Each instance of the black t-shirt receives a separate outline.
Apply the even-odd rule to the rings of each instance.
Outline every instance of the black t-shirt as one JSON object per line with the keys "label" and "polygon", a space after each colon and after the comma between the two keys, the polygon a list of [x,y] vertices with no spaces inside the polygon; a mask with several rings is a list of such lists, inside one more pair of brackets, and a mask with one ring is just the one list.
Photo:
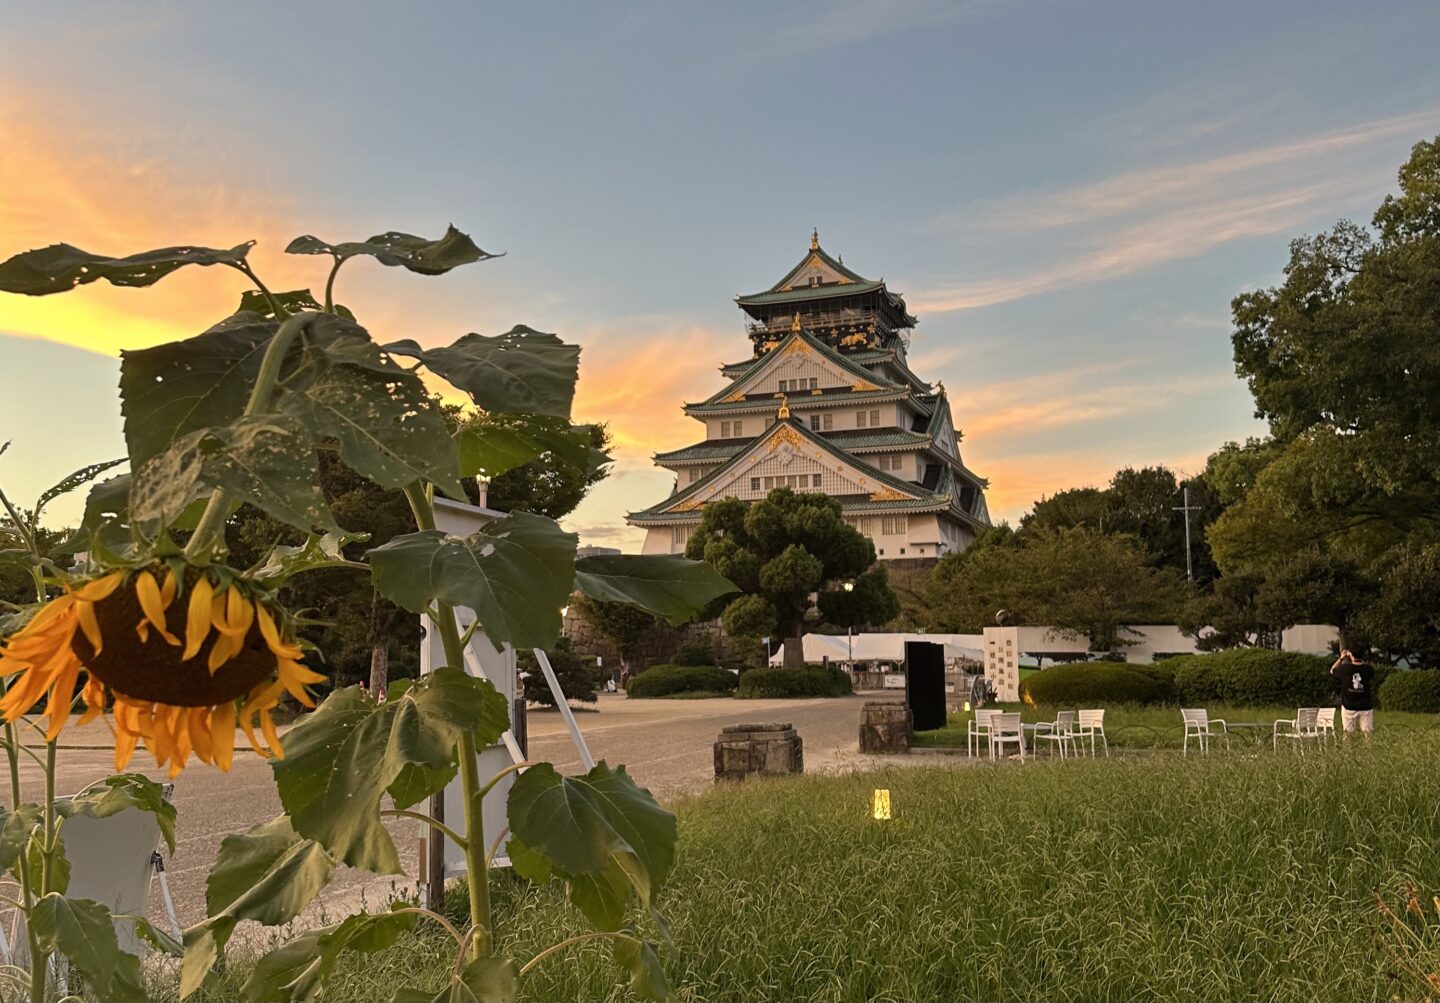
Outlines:
{"label": "black t-shirt", "polygon": [[1345,662],[1331,670],[1339,683],[1341,695],[1341,706],[1345,709],[1355,711],[1373,709],[1374,669],[1366,663],[1353,663]]}

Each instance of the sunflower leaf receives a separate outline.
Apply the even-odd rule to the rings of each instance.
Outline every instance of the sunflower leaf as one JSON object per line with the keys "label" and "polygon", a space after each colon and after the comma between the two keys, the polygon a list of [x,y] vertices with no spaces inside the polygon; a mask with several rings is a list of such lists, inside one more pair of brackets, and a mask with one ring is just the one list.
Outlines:
{"label": "sunflower leaf", "polygon": [[205,266],[220,264],[240,266],[253,244],[253,240],[227,250],[192,246],[169,247],[118,258],[93,254],[67,244],[59,244],[18,254],[0,264],[0,291],[30,295],[44,295],[68,291],[80,285],[104,279],[117,286],[142,287],[151,285],[177,269],[190,264]]}
{"label": "sunflower leaf", "polygon": [[524,873],[533,875],[545,873],[535,857],[544,858],[552,872],[567,884],[572,901],[601,929],[616,929],[633,897],[647,910],[668,876],[674,862],[677,833],[676,817],[661,807],[646,790],[637,786],[622,767],[612,770],[602,761],[582,777],[563,777],[545,762],[529,769],[517,778],[508,800],[508,819],[513,838],[521,841]]}
{"label": "sunflower leaf", "polygon": [[318,486],[316,462],[311,441],[292,417],[270,414],[243,417],[223,426],[201,429],[176,440],[132,475],[130,510],[132,520],[152,520],[172,526],[200,492],[220,487],[236,498],[250,502],[281,521],[306,531],[318,528],[333,532],[341,532]]}
{"label": "sunflower leaf", "polygon": [[348,949],[370,954],[391,947],[401,935],[414,927],[417,918],[412,912],[352,915],[338,924],[304,932],[259,959],[255,964],[243,988],[248,999],[299,1001],[314,999],[319,995],[340,954]]}
{"label": "sunflower leaf", "polygon": [[321,536],[312,534],[299,546],[276,545],[266,554],[263,562],[247,573],[250,579],[278,585],[303,572],[319,569],[344,567],[361,570],[369,570],[364,563],[351,561],[344,556],[343,549],[346,545],[367,539],[369,534],[328,533]]}
{"label": "sunflower leaf", "polygon": [[303,350],[297,369],[284,382],[275,408],[298,419],[315,439],[333,438],[346,465],[386,489],[398,489],[416,480],[428,480],[454,498],[465,498],[459,480],[456,448],[438,404],[427,393],[421,380],[386,358],[361,326],[337,316],[320,315],[305,329]]}
{"label": "sunflower leaf", "polygon": [[488,956],[471,960],[453,977],[449,1000],[470,1003],[513,1003],[519,993],[519,974],[514,962],[507,958]]}
{"label": "sunflower leaf", "polygon": [[285,737],[285,758],[272,763],[281,800],[298,834],[317,841],[341,862],[378,873],[401,873],[397,849],[381,823],[380,804],[387,792],[410,804],[444,787],[455,748],[463,735],[470,733],[481,746],[495,743],[510,724],[508,703],[488,681],[468,675],[459,669],[445,667],[428,674],[397,695],[379,704],[362,695],[357,686],[334,691],[317,710],[301,719]]}
{"label": "sunflower leaf", "polygon": [[386,266],[400,266],[418,274],[439,275],[465,264],[487,260],[499,256],[480,249],[469,236],[450,225],[442,238],[431,240],[395,231],[374,236],[363,242],[344,242],[332,245],[310,235],[297,236],[286,248],[286,254],[328,254],[340,261],[359,255],[370,255]]}
{"label": "sunflower leaf", "polygon": [[590,426],[575,426],[562,419],[538,415],[497,413],[483,416],[483,420],[463,426],[457,437],[461,477],[479,476],[491,479],[545,454],[554,461],[590,473],[599,463],[608,462],[608,457],[591,446],[592,433]]}
{"label": "sunflower leaf", "polygon": [[673,990],[656,953],[654,944],[638,939],[617,939],[614,945],[615,958],[631,975],[629,986],[632,993],[639,998],[663,1003],[674,998]]}
{"label": "sunflower leaf", "polygon": [[382,346],[391,354],[417,358],[429,369],[472,397],[476,404],[488,412],[521,413],[569,418],[578,374],[580,347],[563,342],[558,336],[520,325],[498,336],[464,335],[449,346],[425,349],[410,339]]}
{"label": "sunflower leaf", "polygon": [[58,497],[62,496],[91,481],[101,473],[127,461],[126,457],[86,466],[74,472],[41,494],[35,506],[32,518],[38,523],[41,512],[48,503]]}
{"label": "sunflower leaf", "polygon": [[120,387],[126,441],[133,470],[164,451],[178,439],[199,430],[228,424],[243,414],[266,348],[279,324],[252,314],[231,318],[194,337],[142,350],[122,352]]}
{"label": "sunflower leaf", "polygon": [[40,805],[32,803],[24,803],[15,809],[0,808],[0,870],[8,870],[13,867],[27,844],[32,830],[39,824],[43,817],[43,809]]}
{"label": "sunflower leaf", "polygon": [[678,555],[597,555],[577,560],[575,566],[575,588],[597,601],[629,603],[667,620],[675,626],[688,622],[711,600],[737,590],[734,585],[705,562],[689,560]]}
{"label": "sunflower leaf", "polygon": [[120,949],[111,913],[103,904],[92,900],[68,898],[56,891],[39,898],[30,911],[29,920],[41,949],[62,953],[84,975],[91,989],[98,998],[108,1000],[142,1000],[146,998],[140,980],[139,959]]}
{"label": "sunflower leaf", "polygon": [[73,797],[56,801],[56,810],[63,817],[83,815],[99,819],[114,815],[129,807],[152,813],[155,817],[161,833],[171,853],[176,852],[175,834],[176,808],[166,800],[163,786],[142,775],[128,773],[110,776],[92,785]]}
{"label": "sunflower leaf", "polygon": [[317,842],[297,835],[287,816],[281,816],[244,833],[225,837],[206,884],[207,919],[184,931],[184,958],[181,971],[181,996],[187,996],[200,986],[240,920],[252,920],[271,927],[291,921],[313,900],[333,874],[334,861]]}

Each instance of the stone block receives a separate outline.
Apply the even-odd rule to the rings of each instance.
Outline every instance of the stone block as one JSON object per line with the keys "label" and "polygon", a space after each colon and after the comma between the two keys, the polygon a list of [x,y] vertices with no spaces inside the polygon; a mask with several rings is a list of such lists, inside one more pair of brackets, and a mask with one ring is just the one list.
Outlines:
{"label": "stone block", "polygon": [[859,748],[862,753],[875,754],[892,754],[908,752],[912,725],[911,711],[906,704],[892,701],[873,701],[863,704],[859,730]]}
{"label": "stone block", "polygon": [[803,741],[790,723],[732,725],[724,728],[714,744],[714,760],[716,780],[738,780],[752,774],[782,775],[803,773]]}

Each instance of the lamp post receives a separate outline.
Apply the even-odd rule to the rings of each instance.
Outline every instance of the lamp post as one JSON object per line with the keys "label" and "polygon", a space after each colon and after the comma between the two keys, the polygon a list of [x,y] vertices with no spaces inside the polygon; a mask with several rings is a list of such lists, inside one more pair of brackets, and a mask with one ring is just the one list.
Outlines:
{"label": "lamp post", "polygon": [[[853,675],[854,671],[853,660],[853,624],[847,624],[847,668]],[[853,592],[854,586],[854,582],[848,580],[843,583],[843,590],[848,593]]]}

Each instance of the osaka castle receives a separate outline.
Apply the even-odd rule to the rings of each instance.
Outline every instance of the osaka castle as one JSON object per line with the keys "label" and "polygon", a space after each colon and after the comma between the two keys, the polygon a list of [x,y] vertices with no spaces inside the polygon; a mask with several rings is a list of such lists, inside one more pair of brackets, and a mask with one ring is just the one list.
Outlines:
{"label": "osaka castle", "polygon": [[656,464],[676,474],[671,496],[626,518],[631,525],[647,530],[644,553],[682,553],[706,503],[726,496],[754,502],[778,487],[829,494],[840,502],[845,520],[872,539],[880,560],[932,559],[965,548],[990,523],[983,491],[987,482],[963,465],[960,439],[944,384],[927,384],[908,367],[906,356],[916,319],[908,313],[903,297],[880,280],[866,279],[823,250],[815,233],[806,254],[781,280],[765,291],[736,297],[751,345],[748,358],[719,367],[727,383],[707,400],[683,405],[684,413],[704,426],[703,438],[684,448],[655,455]]}

